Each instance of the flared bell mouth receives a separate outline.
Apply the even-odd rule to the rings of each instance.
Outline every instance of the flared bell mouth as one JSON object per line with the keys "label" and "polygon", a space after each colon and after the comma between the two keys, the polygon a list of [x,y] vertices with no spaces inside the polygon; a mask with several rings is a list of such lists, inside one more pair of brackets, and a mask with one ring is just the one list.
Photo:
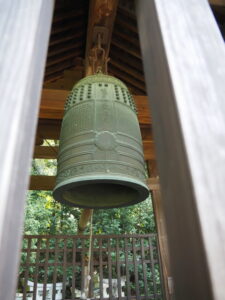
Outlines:
{"label": "flared bell mouth", "polygon": [[74,182],[74,179],[68,180],[56,186],[53,192],[53,195],[56,200],[71,206],[83,208],[103,209],[111,208],[115,208],[133,205],[147,199],[149,195],[149,191],[146,185],[139,182],[131,179],[130,181],[126,178],[117,179],[108,177],[109,178],[94,178],[96,177],[88,178],[80,178]]}

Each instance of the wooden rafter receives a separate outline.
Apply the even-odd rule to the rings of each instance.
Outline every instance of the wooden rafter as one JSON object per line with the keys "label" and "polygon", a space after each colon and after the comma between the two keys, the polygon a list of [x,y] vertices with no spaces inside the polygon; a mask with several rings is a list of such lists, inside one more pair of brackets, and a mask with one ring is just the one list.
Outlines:
{"label": "wooden rafter", "polygon": [[141,53],[132,47],[130,46],[129,48],[128,46],[123,43],[125,42],[121,42],[121,40],[114,38],[112,42],[112,44],[119,48],[120,49],[121,49],[133,56],[141,60]]}
{"label": "wooden rafter", "polygon": [[120,59],[126,64],[127,64],[131,67],[140,72],[140,70],[143,74],[142,70],[143,71],[142,61],[133,56],[126,52],[126,49],[122,49],[117,47],[114,45],[112,45],[111,48],[110,58],[115,60],[119,58]]}
{"label": "wooden rafter", "polygon": [[[136,79],[140,82],[140,81],[144,82],[144,75],[138,71],[136,71],[133,67],[132,69],[129,65],[122,63],[121,62],[121,61],[117,59],[110,59],[110,64],[114,66],[122,71],[126,73],[133,78]],[[142,84],[141,89],[143,89],[143,85]]]}
{"label": "wooden rafter", "polygon": [[77,39],[81,39],[84,33],[83,33],[82,30],[78,31],[72,34],[67,36],[63,35],[62,35],[59,39],[57,35],[57,38],[52,38],[49,43],[49,46],[53,46],[61,43],[64,43],[65,40],[66,42],[70,40]]}
{"label": "wooden rafter", "polygon": [[89,16],[87,34],[86,48],[85,57],[85,72],[86,76],[91,74],[91,69],[89,61],[90,52],[96,42],[95,40],[95,36],[94,31],[97,25],[98,26],[105,27],[107,33],[106,40],[103,45],[102,45],[105,51],[107,56],[108,56],[109,52],[112,33],[116,12],[117,8],[118,0],[92,0],[90,1],[89,12]]}
{"label": "wooden rafter", "polygon": [[[54,35],[64,33],[66,31],[70,30],[74,30],[74,23],[68,23],[70,24],[66,24],[66,25],[54,28],[52,28],[51,34]],[[79,28],[83,28],[84,23],[82,21],[78,24],[75,25]]]}
{"label": "wooden rafter", "polygon": [[144,83],[140,81],[135,79],[134,77],[129,75],[130,74],[125,74],[128,73],[121,70],[121,69],[115,66],[115,64],[110,64],[110,70],[114,75],[122,80],[126,83],[127,83],[140,91],[139,94],[145,94],[145,87]]}

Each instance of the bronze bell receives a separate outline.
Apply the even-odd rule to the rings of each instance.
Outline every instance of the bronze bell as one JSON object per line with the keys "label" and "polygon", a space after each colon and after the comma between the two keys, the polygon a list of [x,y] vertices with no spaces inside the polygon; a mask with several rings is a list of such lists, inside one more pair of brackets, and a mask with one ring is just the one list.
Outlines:
{"label": "bronze bell", "polygon": [[146,176],[142,145],[141,135],[133,99],[126,86],[119,80],[111,76],[100,74],[88,76],[78,82],[73,88],[65,104],[65,113],[62,124],[58,160],[58,167],[56,183],[53,193],[54,198],[59,201],[74,206],[88,208],[110,208],[126,206],[134,204],[144,200],[148,197],[149,191],[146,185]]}

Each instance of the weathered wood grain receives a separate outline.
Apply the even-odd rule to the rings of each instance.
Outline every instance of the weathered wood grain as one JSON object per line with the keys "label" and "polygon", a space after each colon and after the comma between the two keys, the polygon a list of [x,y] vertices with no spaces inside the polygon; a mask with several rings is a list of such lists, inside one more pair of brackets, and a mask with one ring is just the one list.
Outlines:
{"label": "weathered wood grain", "polygon": [[15,291],[17,280],[18,263],[20,256],[20,251],[25,198],[28,181],[28,175],[32,154],[32,150],[35,134],[35,128],[38,115],[38,107],[40,96],[52,16],[54,1],[37,0],[33,1],[27,0],[16,1],[10,0],[5,1],[1,1],[0,20],[0,34],[1,38],[0,49],[1,66],[0,71],[0,89],[1,93],[0,110],[0,138],[1,142],[0,153],[0,188],[1,194],[0,201],[1,205],[0,216],[0,300],[11,300],[15,299]]}
{"label": "weathered wood grain", "polygon": [[107,57],[109,54],[110,46],[112,33],[118,4],[118,0],[111,0],[107,1],[101,0],[91,0],[89,4],[89,12],[88,23],[86,43],[85,60],[85,75],[92,75],[92,67],[91,69],[89,58],[91,54],[91,50],[96,44],[96,39],[94,39],[94,27],[99,26],[104,27],[108,33],[106,41],[101,45],[104,49]]}
{"label": "weathered wood grain", "polygon": [[191,300],[216,300],[225,299],[224,279],[225,275],[225,203],[224,199],[225,157],[224,153],[225,143],[225,50],[224,43],[208,3],[204,0],[152,0],[137,1],[138,6],[137,13],[148,93],[150,97],[157,154],[163,204],[166,217],[171,257],[172,270],[175,283],[175,299]]}

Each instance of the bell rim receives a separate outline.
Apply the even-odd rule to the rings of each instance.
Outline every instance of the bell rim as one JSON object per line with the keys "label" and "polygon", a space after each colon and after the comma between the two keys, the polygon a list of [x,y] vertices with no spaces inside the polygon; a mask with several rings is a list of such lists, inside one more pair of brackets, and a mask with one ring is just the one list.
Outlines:
{"label": "bell rim", "polygon": [[[117,180],[114,176],[83,176],[78,178],[75,182],[73,178],[69,179],[60,183],[56,185],[53,191],[53,196],[55,200],[67,205],[74,207],[82,208],[97,209],[104,209],[119,208],[134,205],[146,200],[149,196],[150,192],[148,186],[144,182],[133,179],[131,177],[130,181],[129,178],[120,176]],[[132,188],[138,192],[138,198],[133,201],[127,202],[120,205],[110,206],[102,206],[94,207],[82,205],[65,200],[62,196],[63,192],[67,191],[69,187],[76,187],[84,185],[88,183],[89,185],[97,183],[111,183],[115,184],[122,181],[121,185]],[[85,177],[85,182],[84,180]]]}

